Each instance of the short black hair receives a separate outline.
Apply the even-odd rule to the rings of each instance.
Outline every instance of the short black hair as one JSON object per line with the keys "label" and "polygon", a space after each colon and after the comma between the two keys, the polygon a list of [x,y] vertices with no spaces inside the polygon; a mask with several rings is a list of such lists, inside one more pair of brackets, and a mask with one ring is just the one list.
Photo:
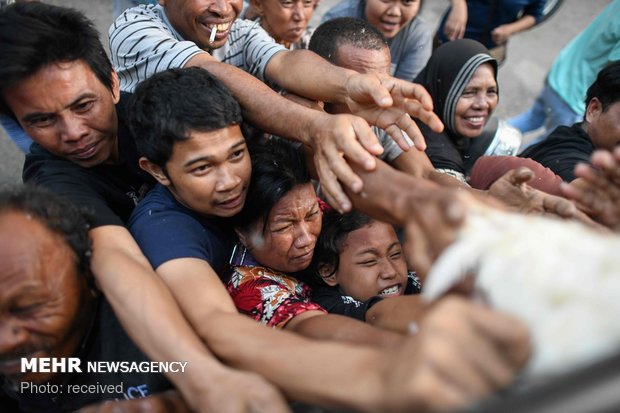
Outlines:
{"label": "short black hair", "polygon": [[171,69],[155,74],[139,84],[129,102],[128,123],[133,134],[140,153],[165,171],[165,165],[170,159],[175,142],[189,139],[191,131],[207,132],[238,124],[242,121],[241,108],[228,89],[216,78],[205,70],[197,67]]}
{"label": "short black hair", "polygon": [[344,44],[349,44],[355,47],[367,50],[381,50],[388,47],[387,41],[381,32],[365,20],[348,17],[343,17],[330,20],[323,23],[314,31],[309,44],[309,49],[320,56],[334,64],[336,64],[338,48]]}
{"label": "short black hair", "polygon": [[620,100],[620,61],[614,61],[605,66],[598,74],[596,79],[587,91],[585,104],[588,105],[593,98],[597,98],[601,102],[603,111],[605,111],[612,105]]}
{"label": "short black hair", "polygon": [[296,186],[307,183],[311,181],[303,149],[292,143],[279,138],[272,138],[264,142],[250,141],[249,150],[252,162],[252,173],[251,180],[246,197],[244,208],[234,219],[234,226],[242,230],[247,230],[256,222],[263,222],[263,232],[266,228],[267,219],[274,205]]}
{"label": "short black hair", "polygon": [[0,189],[0,213],[13,212],[19,212],[34,217],[53,233],[60,235],[75,254],[77,259],[76,268],[79,274],[90,276],[91,243],[88,235],[90,216],[71,202],[59,196],[44,188],[30,185],[19,185]]}
{"label": "short black hair", "polygon": [[74,9],[35,2],[17,3],[0,9],[0,112],[13,116],[4,99],[5,91],[27,77],[31,76],[47,65],[59,62],[70,62],[81,60],[87,65],[106,88],[113,91],[112,67],[104,48],[99,39],[99,34],[93,23],[80,12]]}
{"label": "short black hair", "polygon": [[339,257],[348,234],[374,222],[375,220],[355,209],[343,215],[333,209],[323,214],[323,224],[321,232],[317,240],[312,261],[308,271],[311,272],[312,284],[325,284],[319,271],[321,267],[328,266],[332,268],[331,275],[337,271],[339,266]]}

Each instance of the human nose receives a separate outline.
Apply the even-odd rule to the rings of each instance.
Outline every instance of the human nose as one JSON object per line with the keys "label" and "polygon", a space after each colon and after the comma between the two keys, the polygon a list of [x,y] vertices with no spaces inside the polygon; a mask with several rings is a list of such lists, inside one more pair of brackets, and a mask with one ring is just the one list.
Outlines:
{"label": "human nose", "polygon": [[303,10],[303,4],[301,1],[293,3],[292,18],[295,21],[299,21],[303,20],[303,15],[304,17]]}
{"label": "human nose", "polygon": [[298,225],[298,229],[295,240],[294,245],[297,249],[303,249],[311,246],[313,247],[316,242],[316,236],[312,232],[308,223],[303,222]]}
{"label": "human nose", "polygon": [[221,166],[218,171],[218,174],[216,183],[215,190],[221,192],[225,192],[235,188],[241,181],[241,179],[230,166]]}
{"label": "human nose", "polygon": [[379,263],[379,269],[380,273],[379,274],[380,278],[388,280],[391,279],[395,278],[397,274],[397,270],[395,266],[388,260],[380,260]]}
{"label": "human nose", "polygon": [[208,6],[208,11],[218,15],[221,17],[225,17],[229,15],[232,9],[231,0],[213,0],[209,7]]}
{"label": "human nose", "polygon": [[401,16],[402,14],[400,6],[397,2],[392,2],[389,7],[386,13],[392,16]]}
{"label": "human nose", "polygon": [[83,120],[76,116],[71,115],[64,117],[60,123],[61,133],[62,138],[64,141],[71,142],[79,141],[82,137],[88,133],[88,129],[84,123]]}
{"label": "human nose", "polygon": [[6,356],[16,352],[20,347],[24,346],[27,342],[28,335],[26,330],[15,320],[4,320],[0,322],[0,360]]}
{"label": "human nose", "polygon": [[487,93],[477,93],[475,96],[474,100],[473,105],[475,108],[484,109],[490,107],[490,100],[486,94]]}

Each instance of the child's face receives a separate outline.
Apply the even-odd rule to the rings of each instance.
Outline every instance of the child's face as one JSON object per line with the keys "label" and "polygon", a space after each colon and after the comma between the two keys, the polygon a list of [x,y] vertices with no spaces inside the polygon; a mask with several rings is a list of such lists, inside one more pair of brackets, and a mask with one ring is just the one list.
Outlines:
{"label": "child's face", "polygon": [[342,292],[360,301],[364,301],[376,295],[386,297],[399,296],[403,294],[406,286],[407,278],[407,268],[400,243],[392,226],[382,222],[373,221],[369,224],[348,234],[343,244],[339,259],[339,267],[335,274],[336,280]]}

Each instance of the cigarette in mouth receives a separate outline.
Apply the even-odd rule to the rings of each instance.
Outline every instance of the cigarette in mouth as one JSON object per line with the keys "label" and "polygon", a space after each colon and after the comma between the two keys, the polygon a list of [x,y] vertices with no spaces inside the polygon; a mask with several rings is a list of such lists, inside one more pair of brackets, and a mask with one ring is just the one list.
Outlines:
{"label": "cigarette in mouth", "polygon": [[210,38],[209,40],[211,43],[214,42],[217,32],[217,28],[215,27],[213,27],[211,31]]}

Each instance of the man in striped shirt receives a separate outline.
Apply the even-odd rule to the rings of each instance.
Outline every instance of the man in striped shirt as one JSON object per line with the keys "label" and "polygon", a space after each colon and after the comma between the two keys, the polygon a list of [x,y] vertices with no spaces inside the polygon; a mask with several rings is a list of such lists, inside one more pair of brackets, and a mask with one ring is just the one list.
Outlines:
{"label": "man in striped shirt", "polygon": [[[338,180],[356,193],[362,190],[362,181],[344,160],[342,154],[346,154],[347,161],[371,170],[375,167],[374,155],[380,154],[382,149],[367,122],[383,128],[407,151],[408,146],[401,132],[405,131],[413,140],[417,150],[425,150],[424,139],[409,115],[420,118],[434,129],[439,130],[443,127],[433,112],[430,97],[422,87],[386,75],[362,74],[335,66],[307,50],[287,50],[267,35],[258,23],[237,19],[242,4],[242,0],[161,0],[159,5],[139,7],[127,10],[110,27],[109,36],[112,59],[120,80],[121,90],[131,92],[139,82],[158,72],[175,67],[197,66],[207,69],[229,87],[244,109],[244,117],[266,131],[276,135],[301,141],[314,149],[316,168],[328,201],[341,210],[349,210],[351,205]],[[309,99],[346,104],[352,113],[365,119],[349,115],[329,115],[296,105],[276,94],[256,78]],[[255,76],[248,76],[243,70]]]}

